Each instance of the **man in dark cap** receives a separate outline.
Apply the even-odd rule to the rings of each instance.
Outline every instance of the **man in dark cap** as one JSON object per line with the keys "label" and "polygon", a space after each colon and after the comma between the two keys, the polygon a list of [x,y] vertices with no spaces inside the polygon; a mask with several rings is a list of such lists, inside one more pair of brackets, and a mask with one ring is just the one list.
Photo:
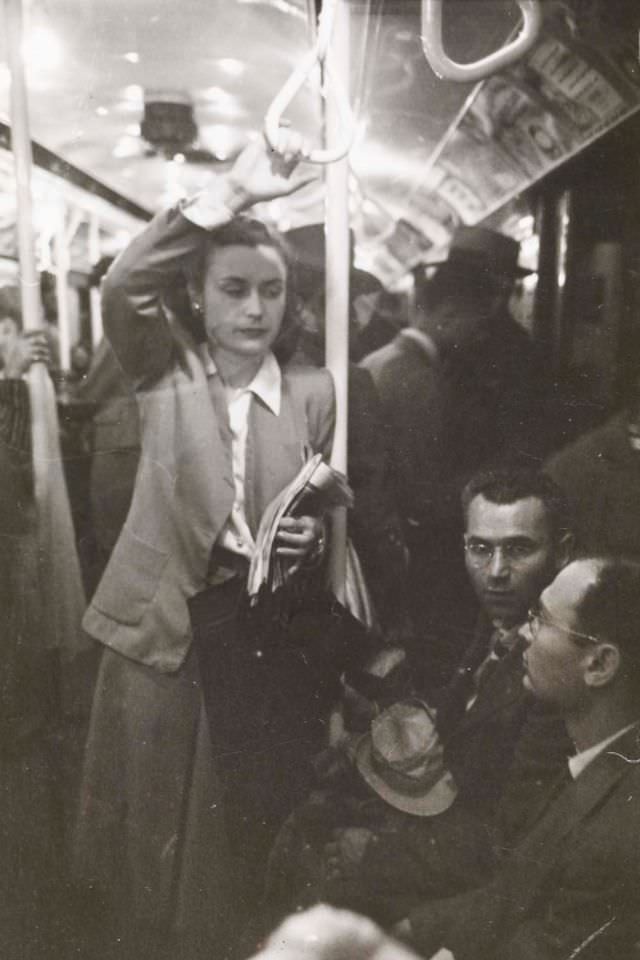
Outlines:
{"label": "man in dark cap", "polygon": [[512,239],[483,227],[462,227],[455,232],[446,261],[421,265],[415,272],[415,303],[411,327],[401,331],[392,342],[365,358],[362,365],[371,373],[380,396],[393,445],[399,498],[411,557],[410,588],[414,621],[421,636],[448,637],[446,648],[436,649],[427,642],[424,654],[433,660],[434,683],[444,682],[465,647],[465,634],[475,617],[475,603],[468,590],[459,548],[464,526],[459,507],[461,489],[476,471],[506,457],[527,463],[538,448],[544,391],[542,368],[528,334],[512,318],[507,307],[517,278],[529,272],[518,266],[519,245]]}

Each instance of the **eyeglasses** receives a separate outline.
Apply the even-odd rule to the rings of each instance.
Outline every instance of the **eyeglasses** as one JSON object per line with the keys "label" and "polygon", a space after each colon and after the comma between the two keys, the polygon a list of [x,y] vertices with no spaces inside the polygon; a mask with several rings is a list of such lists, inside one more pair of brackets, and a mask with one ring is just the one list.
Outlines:
{"label": "eyeglasses", "polygon": [[599,644],[600,640],[594,636],[581,633],[559,624],[543,614],[540,608],[537,606],[528,610],[527,621],[531,634],[534,640],[536,640],[541,626],[545,625],[549,627],[560,631],[585,643]]}
{"label": "eyeglasses", "polygon": [[465,538],[464,548],[469,561],[476,567],[486,567],[491,561],[499,549],[504,562],[512,566],[516,566],[527,561],[538,549],[538,544],[518,541],[512,542],[508,541],[498,545],[485,541]]}

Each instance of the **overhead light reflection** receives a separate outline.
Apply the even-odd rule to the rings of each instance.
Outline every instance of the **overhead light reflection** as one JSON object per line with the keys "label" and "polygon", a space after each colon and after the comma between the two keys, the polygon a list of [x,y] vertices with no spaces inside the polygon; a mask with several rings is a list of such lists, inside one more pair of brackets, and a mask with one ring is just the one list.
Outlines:
{"label": "overhead light reflection", "polygon": [[165,167],[165,186],[161,197],[163,205],[172,205],[188,196],[188,191],[181,180],[182,169],[182,165],[175,162],[175,158],[166,162]]}
{"label": "overhead light reflection", "polygon": [[40,70],[53,69],[60,65],[62,58],[62,47],[59,39],[55,32],[46,26],[36,26],[26,34],[23,41],[22,50],[24,60],[33,68]]}
{"label": "overhead light reflection", "polygon": [[219,67],[230,76],[237,77],[241,76],[246,71],[246,64],[239,60],[234,58],[220,58],[217,62]]}
{"label": "overhead light reflection", "polygon": [[120,138],[120,139],[112,151],[112,157],[119,159],[128,158],[135,155],[138,150],[138,140],[130,136],[127,135]]}
{"label": "overhead light reflection", "polygon": [[305,11],[293,3],[286,0],[237,0],[237,2],[246,5],[260,5],[269,6],[289,15],[296,16],[297,18],[306,20],[306,16]]}
{"label": "overhead light reflection", "polygon": [[219,124],[218,125],[208,126],[203,132],[203,138],[208,149],[212,151],[219,159],[226,160],[233,154],[239,150],[244,140],[244,136],[242,132],[233,127],[227,125]]}
{"label": "overhead light reflection", "polygon": [[247,111],[242,107],[238,98],[219,87],[212,87],[206,89],[200,93],[199,98],[206,102],[206,108],[214,111],[219,115],[223,117],[238,117],[243,116]]}
{"label": "overhead light reflection", "polygon": [[144,92],[142,87],[138,84],[131,84],[123,88],[123,96],[127,101],[134,102],[142,106],[144,98]]}
{"label": "overhead light reflection", "polygon": [[135,51],[130,51],[123,54],[123,59],[130,63],[135,64],[139,63],[140,58],[138,53]]}

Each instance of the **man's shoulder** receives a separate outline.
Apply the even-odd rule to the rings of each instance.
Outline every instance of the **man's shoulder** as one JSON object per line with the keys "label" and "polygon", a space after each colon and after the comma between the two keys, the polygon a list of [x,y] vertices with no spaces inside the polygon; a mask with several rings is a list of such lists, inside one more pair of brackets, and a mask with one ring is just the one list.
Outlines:
{"label": "man's shoulder", "polygon": [[625,414],[618,413],[602,424],[585,433],[551,456],[545,467],[545,471],[554,476],[555,472],[561,473],[574,467],[581,472],[586,468],[606,462],[615,457],[615,453],[621,449],[625,449],[626,437]]}
{"label": "man's shoulder", "polygon": [[387,387],[397,391],[399,387],[406,387],[417,382],[421,384],[430,383],[435,380],[436,366],[423,348],[401,332],[393,340],[362,360],[360,366],[369,371],[377,388],[383,390]]}

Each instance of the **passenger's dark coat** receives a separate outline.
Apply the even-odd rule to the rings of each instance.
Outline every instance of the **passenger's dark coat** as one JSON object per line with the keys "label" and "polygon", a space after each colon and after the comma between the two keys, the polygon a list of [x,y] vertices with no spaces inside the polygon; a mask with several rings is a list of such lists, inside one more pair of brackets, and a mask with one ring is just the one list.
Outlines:
{"label": "passenger's dark coat", "polygon": [[[502,852],[524,828],[551,783],[565,763],[571,746],[560,718],[545,711],[523,688],[522,643],[517,644],[479,681],[475,703],[466,709],[474,690],[474,674],[489,652],[491,627],[484,621],[451,683],[437,697],[437,724],[444,747],[444,759],[460,790],[449,810],[434,817],[419,817],[397,811],[374,794],[355,773],[326,796],[314,796],[290,818],[277,843],[272,862],[272,899],[290,910],[323,899],[360,911],[385,924],[399,920],[423,899],[447,897],[456,892],[478,886],[494,870]],[[333,830],[353,827],[364,828],[374,834],[358,867],[352,866],[350,878],[336,886],[324,881],[322,850]]]}
{"label": "passenger's dark coat", "polygon": [[[467,804],[486,823],[494,823],[500,807],[513,832],[526,816],[534,801],[529,791],[540,792],[555,775],[571,747],[560,718],[543,708],[523,686],[523,669],[522,656],[524,641],[518,640],[502,658],[490,664],[479,682],[475,700],[468,710],[467,705],[474,691],[474,675],[488,654],[491,628],[481,620],[475,640],[465,655],[450,683],[435,696],[437,726],[444,745],[446,764],[453,774],[460,791],[458,801]],[[512,768],[516,754],[518,758],[517,773]],[[528,785],[526,789],[519,789],[519,783]]]}
{"label": "passenger's dark coat", "polygon": [[640,557],[640,452],[633,450],[628,439],[626,414],[620,412],[603,425],[588,433],[551,458],[544,469],[564,491],[574,512],[576,537],[580,548],[589,553],[620,553]]}
{"label": "passenger's dark coat", "polygon": [[403,331],[390,343],[365,359],[362,364],[373,376],[389,431],[400,507],[411,557],[408,585],[417,636],[427,637],[422,650],[436,686],[447,681],[464,651],[462,635],[473,623],[477,608],[469,586],[460,548],[464,527],[460,496],[465,484],[475,472],[507,457],[530,465],[532,455],[539,455],[543,440],[544,381],[538,356],[528,335],[507,313],[493,317],[482,334],[472,345],[460,345],[459,349],[429,350],[429,341],[421,342],[414,331]]}
{"label": "passenger's dark coat", "polygon": [[395,339],[364,359],[361,364],[371,375],[379,395],[393,453],[399,504],[404,518],[424,523],[431,522],[449,509],[448,479],[446,472],[444,422],[445,392],[437,360],[405,332],[401,332]]}
{"label": "passenger's dark coat", "polygon": [[427,957],[444,944],[458,960],[565,960],[587,946],[589,959],[625,956],[639,935],[640,899],[640,746],[637,726],[595,759],[577,779],[549,798],[531,832],[505,861],[492,882],[472,893],[425,905],[411,912],[411,922],[418,948]]}

